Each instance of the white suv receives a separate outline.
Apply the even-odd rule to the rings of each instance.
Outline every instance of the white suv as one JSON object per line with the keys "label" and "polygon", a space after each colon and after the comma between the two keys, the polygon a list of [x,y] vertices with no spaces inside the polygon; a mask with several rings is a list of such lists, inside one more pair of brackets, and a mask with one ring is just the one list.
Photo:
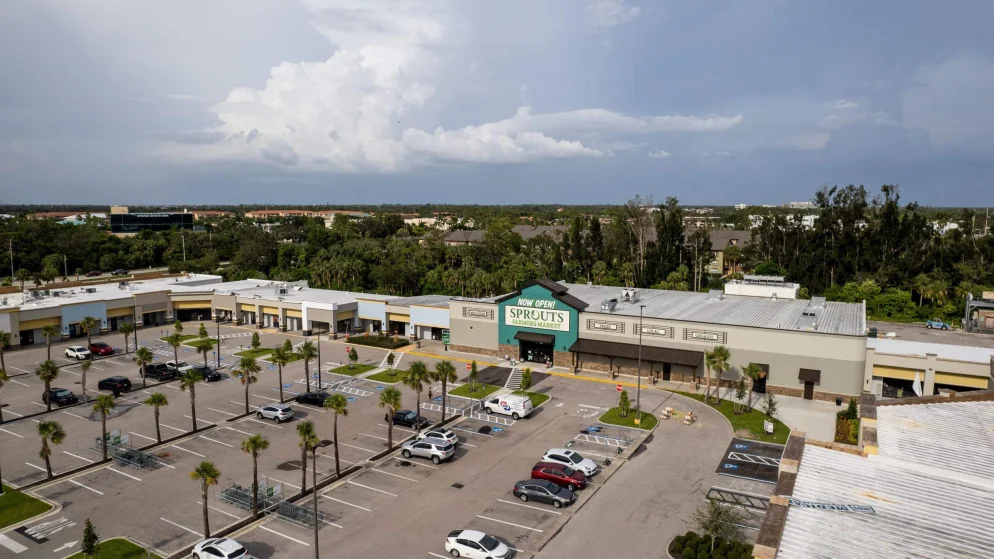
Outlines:
{"label": "white suv", "polygon": [[428,438],[445,441],[455,446],[458,445],[459,441],[455,433],[448,429],[427,429],[422,431],[417,435],[417,439],[420,440]]}
{"label": "white suv", "polygon": [[193,559],[213,559],[217,558],[230,559],[254,559],[241,544],[234,540],[227,538],[213,538],[202,541],[193,547]]}
{"label": "white suv", "polygon": [[165,364],[168,369],[180,375],[184,374],[188,371],[193,369],[193,366],[184,361],[178,361],[168,360]]}
{"label": "white suv", "polygon": [[547,451],[542,458],[542,462],[548,462],[565,465],[582,472],[589,477],[594,475],[598,470],[596,463],[591,459],[582,457],[579,453],[565,448],[554,448]]}
{"label": "white suv", "polygon": [[89,350],[82,346],[72,345],[74,346],[68,346],[65,350],[65,356],[68,358],[74,358],[78,360],[85,360],[90,358],[91,354]]}

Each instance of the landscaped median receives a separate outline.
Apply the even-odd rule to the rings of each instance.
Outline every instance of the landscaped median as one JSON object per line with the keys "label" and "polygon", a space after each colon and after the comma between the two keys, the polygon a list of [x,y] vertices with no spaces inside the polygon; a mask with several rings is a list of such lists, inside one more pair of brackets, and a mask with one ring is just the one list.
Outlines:
{"label": "landscaped median", "polygon": [[242,357],[249,357],[254,359],[258,359],[269,355],[275,350],[272,348],[255,348],[234,353],[235,356]]}
{"label": "landscaped median", "polygon": [[160,559],[160,556],[147,551],[138,545],[124,538],[114,538],[98,543],[96,549],[96,553],[91,556],[86,555],[82,552],[71,555],[67,559],[89,559],[89,557],[98,557],[101,559]]}
{"label": "landscaped median", "polygon": [[[180,335],[181,344],[190,347],[196,347],[190,342],[203,343],[208,343],[211,345],[216,345],[219,341],[215,338],[202,338],[198,335],[193,334],[189,335]],[[160,341],[169,342],[170,336],[159,338]]]}
{"label": "landscaped median", "polygon": [[448,396],[454,396],[475,399],[482,399],[501,389],[499,386],[477,383],[472,384],[468,383],[448,391]]}
{"label": "landscaped median", "polygon": [[3,495],[0,495],[0,529],[19,523],[25,520],[44,513],[52,509],[50,504],[13,489],[3,484]]}
{"label": "landscaped median", "polygon": [[364,380],[386,384],[393,384],[401,381],[402,378],[405,371],[402,371],[394,369],[388,369],[364,378]]}
{"label": "landscaped median", "polygon": [[533,392],[528,392],[520,390],[513,392],[514,395],[523,396],[527,396],[531,402],[533,409],[538,407],[552,398],[549,395],[541,393]]}
{"label": "landscaped median", "polygon": [[654,428],[659,420],[649,412],[641,411],[641,421],[639,425],[635,425],[635,420],[638,415],[635,409],[630,409],[626,417],[618,406],[607,411],[599,418],[599,422],[601,423],[645,430],[650,430]]}
{"label": "landscaped median", "polygon": [[367,372],[376,368],[376,366],[365,364],[356,364],[351,366],[345,365],[331,369],[327,372],[331,373],[349,376],[356,376]]}
{"label": "landscaped median", "polygon": [[[722,400],[720,404],[715,404],[713,397],[708,404],[711,408],[725,416],[731,424],[733,430],[738,437],[740,431],[748,431],[754,440],[779,444],[785,444],[790,432],[789,428],[778,420],[769,417],[757,409],[753,409],[736,413],[736,402],[729,400]],[[704,395],[678,391],[671,391],[701,402],[704,402]],[[774,431],[772,435],[765,434],[763,427],[765,419],[774,422]]]}
{"label": "landscaped median", "polygon": [[344,339],[344,343],[361,345],[393,350],[410,344],[408,339],[401,337],[395,337],[384,335],[360,335],[358,336],[350,336]]}

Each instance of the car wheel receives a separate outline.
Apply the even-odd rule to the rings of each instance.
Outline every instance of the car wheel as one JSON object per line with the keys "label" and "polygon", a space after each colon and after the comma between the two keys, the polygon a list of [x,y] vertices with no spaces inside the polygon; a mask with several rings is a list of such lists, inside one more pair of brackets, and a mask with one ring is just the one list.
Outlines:
{"label": "car wheel", "polygon": [[440,464],[441,461],[439,457],[437,456],[433,456],[432,458],[432,462],[437,465]]}
{"label": "car wheel", "polygon": [[576,487],[572,484],[568,484],[566,488],[572,492],[576,490]]}
{"label": "car wheel", "polygon": [[274,422],[277,424],[281,423],[281,419],[277,416],[274,416]]}
{"label": "car wheel", "polygon": [[512,417],[514,420],[518,420],[520,419],[520,415],[518,413],[514,412],[513,414],[512,412]]}
{"label": "car wheel", "polygon": [[450,552],[451,556],[456,558],[460,557],[460,554],[458,550],[454,549],[453,548]]}
{"label": "car wheel", "polygon": [[929,324],[927,324],[926,327],[927,329],[931,329],[933,327]]}
{"label": "car wheel", "polygon": [[410,450],[406,450],[406,449],[402,451],[402,456],[403,454],[404,458],[411,458],[411,454]]}
{"label": "car wheel", "polygon": [[491,414],[493,413],[491,408],[489,407],[484,408],[484,409],[487,414]]}
{"label": "car wheel", "polygon": [[258,419],[262,419],[263,418],[263,414],[261,412],[257,412],[257,414],[256,414]]}
{"label": "car wheel", "polygon": [[519,497],[519,499],[523,502],[527,502],[529,499],[527,495],[525,494],[521,494]]}
{"label": "car wheel", "polygon": [[193,555],[193,559],[200,559],[200,556],[198,554],[194,553]]}
{"label": "car wheel", "polygon": [[553,506],[558,509],[562,507],[563,506],[561,502],[557,500],[553,502]]}

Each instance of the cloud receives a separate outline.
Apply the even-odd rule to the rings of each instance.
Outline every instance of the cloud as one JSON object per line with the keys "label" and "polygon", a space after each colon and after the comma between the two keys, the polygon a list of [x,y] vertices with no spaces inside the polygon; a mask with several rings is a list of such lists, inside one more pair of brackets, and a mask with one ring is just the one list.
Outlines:
{"label": "cloud", "polygon": [[656,159],[661,159],[671,157],[672,154],[663,150],[659,149],[660,150],[650,150],[648,153],[648,157]]}
{"label": "cloud", "polygon": [[927,130],[933,141],[939,144],[954,145],[976,144],[979,140],[988,145],[994,145],[994,112],[991,108],[991,100],[994,96],[994,61],[974,54],[964,53],[937,64],[921,66],[915,73],[916,83],[903,94],[903,125],[908,128],[919,128]]}
{"label": "cloud", "polygon": [[700,155],[708,157],[713,156],[718,156],[723,157],[732,155],[730,154],[732,153],[725,151],[718,151],[714,152],[704,152]]}
{"label": "cloud", "polygon": [[[622,136],[661,133],[722,132],[733,128],[743,121],[743,116],[632,115],[601,108],[541,113],[523,105],[510,118],[455,128],[437,126],[436,114],[447,100],[457,97],[477,61],[466,56],[460,15],[451,2],[388,2],[384,0],[308,0],[304,3],[313,13],[313,26],[338,47],[326,60],[311,62],[284,62],[271,69],[263,88],[241,87],[232,89],[223,101],[211,108],[219,123],[206,131],[224,138],[208,148],[198,145],[196,150],[173,144],[161,153],[180,158],[260,160],[281,165],[349,172],[394,172],[438,164],[457,163],[517,164],[547,159],[598,158],[612,155],[611,141],[628,141]],[[637,7],[617,16],[630,18],[637,14]],[[527,99],[527,89],[521,86],[517,94]]]}
{"label": "cloud", "polygon": [[626,0],[586,0],[585,10],[587,23],[595,30],[604,31],[619,25],[627,23],[639,15],[641,8],[629,4]]}

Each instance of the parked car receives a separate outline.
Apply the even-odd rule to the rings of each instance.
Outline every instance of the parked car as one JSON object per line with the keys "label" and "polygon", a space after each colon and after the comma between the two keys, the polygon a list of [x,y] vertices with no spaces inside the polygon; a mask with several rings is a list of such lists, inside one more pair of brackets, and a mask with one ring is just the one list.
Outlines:
{"label": "parked car", "polygon": [[456,530],[449,533],[446,539],[445,548],[453,557],[465,557],[475,559],[505,559],[510,556],[511,551],[509,547],[492,536],[475,530]]}
{"label": "parked car", "polygon": [[547,451],[543,456],[542,462],[551,462],[569,466],[574,469],[579,470],[589,477],[595,474],[598,469],[596,464],[593,460],[582,457],[579,453],[565,448],[554,448]]}
{"label": "parked car", "polygon": [[179,375],[183,374],[187,371],[193,369],[193,366],[184,361],[176,361],[170,360],[165,362],[166,367]]}
{"label": "parked car", "polygon": [[194,370],[200,373],[205,382],[214,382],[222,380],[222,376],[218,371],[211,367],[206,365],[198,365],[200,364],[190,367]]}
{"label": "parked car", "polygon": [[302,404],[308,404],[322,407],[325,400],[332,396],[326,391],[313,391],[302,394],[298,394],[295,398],[295,402]]}
{"label": "parked car", "polygon": [[560,486],[550,481],[543,479],[530,479],[517,482],[513,490],[513,494],[525,503],[530,500],[552,504],[555,508],[559,508],[573,504],[576,500],[576,494],[568,488]]}
{"label": "parked car", "polygon": [[213,559],[217,558],[230,559],[254,559],[241,544],[236,541],[229,538],[212,538],[202,541],[194,546],[192,552],[193,559]]}
{"label": "parked car", "polygon": [[446,441],[435,439],[422,439],[407,441],[401,445],[401,452],[404,457],[409,459],[413,456],[425,458],[429,458],[436,465],[451,458],[454,454],[455,448],[452,444]]}
{"label": "parked car", "polygon": [[930,329],[934,329],[949,330],[950,325],[938,318],[932,318],[926,322],[926,328]]}
{"label": "parked car", "polygon": [[505,396],[495,397],[486,402],[484,409],[487,414],[500,413],[505,415],[509,415],[515,420],[528,416],[532,411],[533,407],[531,401],[527,396],[511,395],[503,395]]}
{"label": "parked car", "polygon": [[77,396],[67,389],[55,387],[51,387],[47,392],[43,392],[42,397],[42,401],[47,404],[50,401],[60,407],[75,404],[79,401]]}
{"label": "parked car", "polygon": [[129,270],[123,269],[116,269],[111,272],[112,275],[117,276],[129,275]]}
{"label": "parked car", "polygon": [[102,273],[103,272],[94,270],[95,271],[90,271],[85,274],[85,277],[96,277],[102,275]]}
{"label": "parked car", "polygon": [[165,363],[152,363],[147,366],[147,372],[139,368],[139,375],[143,377],[147,374],[147,378],[152,378],[158,381],[168,381],[176,378],[176,372],[167,367]]}
{"label": "parked car", "polygon": [[80,360],[90,359],[92,353],[83,346],[73,345],[69,346],[65,349],[65,356],[68,358],[74,358]]}
{"label": "parked car", "polygon": [[114,348],[108,344],[104,342],[93,342],[88,348],[91,354],[101,356],[114,355]]}
{"label": "parked car", "polygon": [[429,438],[441,440],[449,443],[456,447],[459,442],[458,438],[453,431],[446,429],[427,429],[420,432],[417,437],[418,440]]}
{"label": "parked car", "polygon": [[131,390],[132,386],[130,379],[122,376],[113,376],[100,380],[98,383],[98,390],[107,390],[117,392],[126,392]]}
{"label": "parked car", "polygon": [[[402,425],[411,428],[415,428],[418,424],[418,415],[415,411],[409,410],[398,410],[393,417],[393,425]],[[430,425],[430,421],[421,415],[420,420],[420,428],[424,428]]]}
{"label": "parked car", "polygon": [[262,419],[272,419],[276,424],[292,419],[294,415],[293,409],[289,406],[285,404],[271,404],[258,409],[257,414],[257,418]]}
{"label": "parked car", "polygon": [[585,488],[588,484],[589,480],[585,474],[566,465],[549,462],[538,462],[533,466],[531,474],[532,479],[541,480],[545,480],[570,490],[574,491]]}

